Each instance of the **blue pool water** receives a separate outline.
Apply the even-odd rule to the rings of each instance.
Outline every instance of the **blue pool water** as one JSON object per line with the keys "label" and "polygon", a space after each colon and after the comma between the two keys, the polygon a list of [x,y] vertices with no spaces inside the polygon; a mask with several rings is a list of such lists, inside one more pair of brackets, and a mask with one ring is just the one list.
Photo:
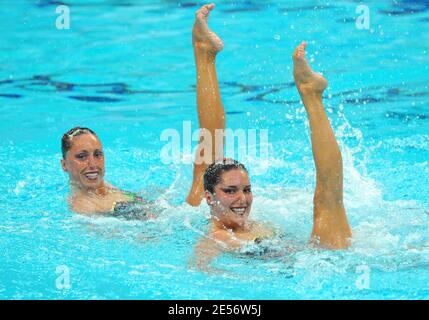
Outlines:
{"label": "blue pool water", "polygon": [[[286,257],[272,258],[223,255],[213,265],[226,271],[222,274],[207,275],[187,268],[193,246],[207,227],[208,207],[192,208],[183,203],[192,179],[192,165],[184,163],[163,164],[159,155],[165,143],[159,138],[164,129],[175,129],[182,133],[183,121],[191,121],[193,131],[198,126],[195,105],[195,76],[191,35],[194,12],[201,3],[168,1],[108,0],[65,0],[71,11],[70,30],[58,30],[55,26],[57,1],[6,1],[0,3],[0,210],[0,299],[429,299],[429,75],[429,1],[366,1],[370,14],[370,30],[360,30],[355,25],[357,1],[219,1],[209,24],[224,40],[225,48],[218,58],[218,75],[227,116],[227,126],[233,129],[245,128],[268,129],[269,157],[261,160],[250,157],[243,160],[250,170],[255,197],[252,214],[255,220],[268,221],[284,231],[289,241],[300,249]],[[307,40],[313,68],[324,73],[330,83],[325,103],[343,153],[346,209],[354,233],[353,244],[349,250],[336,252],[312,249],[306,245],[311,231],[314,172],[306,116],[292,81],[290,53],[301,40]],[[85,217],[74,214],[67,209],[68,182],[60,166],[60,138],[65,131],[76,125],[92,127],[102,139],[106,155],[106,179],[122,189],[140,192],[144,196],[155,200],[161,212],[159,219],[147,222]],[[69,282],[60,282],[68,271]]]}

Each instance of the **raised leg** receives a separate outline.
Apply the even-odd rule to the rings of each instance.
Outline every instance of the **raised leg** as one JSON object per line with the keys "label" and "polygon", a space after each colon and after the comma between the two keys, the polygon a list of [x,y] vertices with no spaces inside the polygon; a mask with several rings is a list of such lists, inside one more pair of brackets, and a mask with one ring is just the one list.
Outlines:
{"label": "raised leg", "polygon": [[322,94],[328,83],[323,76],[312,71],[305,57],[306,42],[302,42],[293,53],[295,83],[305,107],[309,119],[311,134],[312,151],[316,168],[316,188],[314,196],[314,216],[312,236],[312,241],[323,247],[334,249],[340,249],[348,247],[351,236],[351,230],[348,223],[343,203],[343,168],[342,157],[334,134],[322,102]]}
{"label": "raised leg", "polygon": [[[208,28],[208,17],[210,13],[214,8],[214,4],[208,4],[200,8],[196,13],[196,17],[192,32],[192,40],[196,65],[197,83],[197,107],[200,130],[200,145],[211,145],[211,156],[203,153],[208,151],[206,148],[197,150],[195,157],[192,186],[186,200],[191,206],[198,206],[204,196],[203,177],[205,171],[208,166],[219,157],[223,158],[223,139],[216,139],[216,135],[220,132],[223,138],[223,131],[225,128],[225,114],[221,99],[216,72],[215,63],[216,54],[223,49],[223,41]],[[209,137],[212,141],[203,141]],[[207,161],[200,161],[204,159]]]}

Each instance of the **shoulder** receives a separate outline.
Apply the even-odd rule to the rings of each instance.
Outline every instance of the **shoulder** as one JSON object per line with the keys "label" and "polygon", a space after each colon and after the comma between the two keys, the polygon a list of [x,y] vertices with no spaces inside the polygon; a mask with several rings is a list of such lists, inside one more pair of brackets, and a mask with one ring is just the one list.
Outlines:
{"label": "shoulder", "polygon": [[234,250],[239,249],[242,245],[242,241],[241,241],[231,232],[226,230],[220,229],[212,231],[208,235],[208,237],[207,241],[212,243],[210,244],[221,248],[223,250]]}
{"label": "shoulder", "polygon": [[81,214],[89,214],[91,213],[91,209],[93,209],[89,201],[86,199],[82,197],[76,197],[70,200],[70,208],[73,212]]}
{"label": "shoulder", "polygon": [[255,235],[255,237],[260,238],[266,238],[275,236],[279,231],[277,230],[273,224],[269,223],[258,222],[254,221],[251,226],[252,231]]}
{"label": "shoulder", "polygon": [[224,241],[228,240],[232,238],[231,232],[221,229],[217,229],[219,230],[215,230],[209,233],[211,239],[212,238],[214,240]]}
{"label": "shoulder", "polygon": [[90,199],[84,196],[77,196],[79,197],[75,197],[70,200],[70,207],[73,212],[81,214],[88,214],[88,215],[100,213],[105,212],[107,212],[111,210],[112,204],[109,202],[102,202],[92,199]]}

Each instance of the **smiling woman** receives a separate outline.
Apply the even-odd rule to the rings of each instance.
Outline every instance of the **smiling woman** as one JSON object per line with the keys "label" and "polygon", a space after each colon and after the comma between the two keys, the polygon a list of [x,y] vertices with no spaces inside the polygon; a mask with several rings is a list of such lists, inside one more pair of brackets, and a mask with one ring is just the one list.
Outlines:
{"label": "smiling woman", "polygon": [[149,214],[137,214],[145,211],[143,205],[145,201],[134,194],[120,190],[107,183],[104,179],[105,167],[104,161],[105,161],[101,143],[95,132],[88,128],[74,127],[62,136],[62,156],[61,163],[63,170],[69,174],[71,191],[70,204],[72,210],[79,213],[90,214],[110,213],[115,216],[123,216],[127,218],[146,218],[152,216]]}
{"label": "smiling woman", "polygon": [[209,166],[204,175],[204,188],[206,191],[206,196],[207,202],[211,208],[212,215],[217,218],[213,222],[219,221],[224,226],[230,229],[243,226],[250,212],[253,199],[250,182],[247,170],[242,164],[232,159],[224,159],[223,161],[215,163]]}

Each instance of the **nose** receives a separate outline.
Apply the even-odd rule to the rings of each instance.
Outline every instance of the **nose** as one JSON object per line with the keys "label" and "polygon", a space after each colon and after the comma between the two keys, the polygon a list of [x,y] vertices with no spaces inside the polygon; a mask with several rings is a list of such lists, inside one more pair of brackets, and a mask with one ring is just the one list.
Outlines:
{"label": "nose", "polygon": [[95,166],[96,162],[96,160],[94,156],[92,155],[91,154],[88,158],[88,166],[91,167]]}
{"label": "nose", "polygon": [[244,192],[242,191],[244,190],[240,190],[237,194],[237,200],[241,201],[239,202],[244,202],[245,204],[246,200],[246,196]]}

